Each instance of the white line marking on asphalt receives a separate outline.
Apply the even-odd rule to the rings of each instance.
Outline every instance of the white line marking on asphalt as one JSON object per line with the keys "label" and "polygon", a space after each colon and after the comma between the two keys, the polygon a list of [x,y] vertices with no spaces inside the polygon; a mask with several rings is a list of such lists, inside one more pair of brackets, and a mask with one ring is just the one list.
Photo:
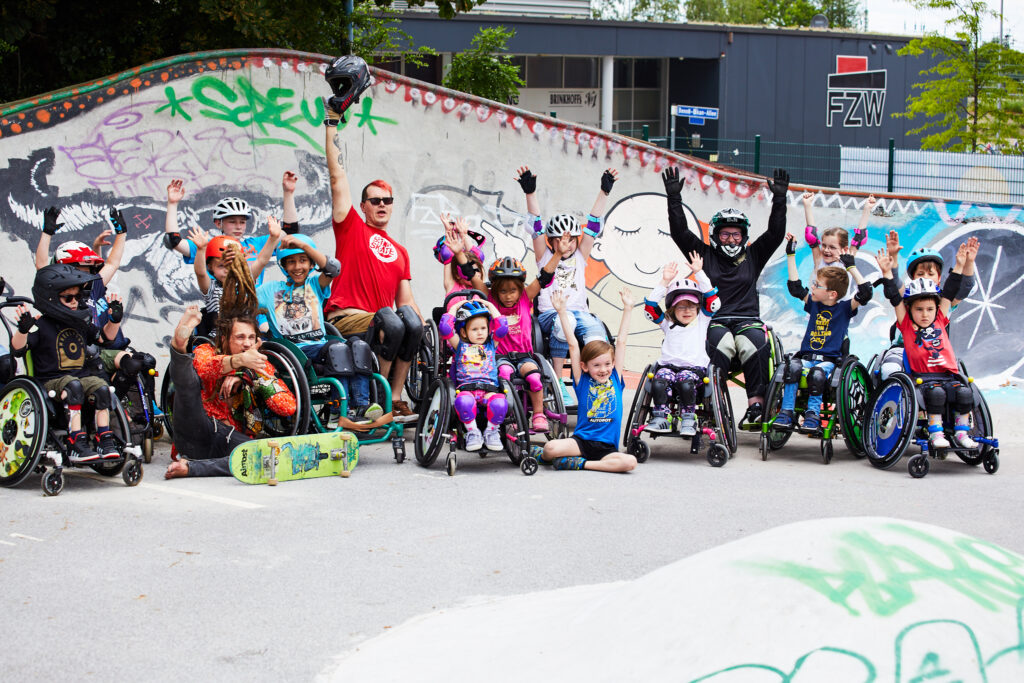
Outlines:
{"label": "white line marking on asphalt", "polygon": [[20,538],[28,540],[39,542],[43,542],[43,539],[38,538],[18,533],[11,533],[10,536],[14,538]]}
{"label": "white line marking on asphalt", "polygon": [[238,507],[246,509],[257,509],[264,508],[264,505],[234,499],[220,496],[165,486],[145,483],[141,483],[137,486],[166,493],[196,498]]}
{"label": "white line marking on asphalt", "polygon": [[6,541],[4,541],[0,540],[0,544],[11,546],[17,546],[15,545],[17,544]]}

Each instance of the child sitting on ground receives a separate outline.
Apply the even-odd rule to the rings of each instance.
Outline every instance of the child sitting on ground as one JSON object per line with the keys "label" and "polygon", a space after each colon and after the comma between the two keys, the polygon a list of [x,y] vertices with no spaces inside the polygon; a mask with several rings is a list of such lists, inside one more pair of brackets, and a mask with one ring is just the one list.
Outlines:
{"label": "child sitting on ground", "polygon": [[[796,265],[796,238],[788,233],[786,251],[790,294],[804,302],[804,310],[810,315],[799,352],[787,361],[783,376],[784,385],[781,409],[773,424],[774,429],[791,429],[797,420],[794,414],[797,391],[801,379],[805,376],[808,392],[807,407],[799,430],[803,433],[816,433],[821,427],[820,413],[824,394],[829,378],[843,357],[842,346],[848,330],[850,319],[857,314],[857,309],[871,300],[873,286],[865,280],[856,267],[854,257],[845,250],[838,256],[843,267],[823,266],[816,271],[809,291],[801,284]],[[853,299],[844,298],[850,288],[851,275],[857,286]]]}
{"label": "child sitting on ground", "polygon": [[[671,432],[669,403],[674,398],[679,400],[679,434],[693,437],[696,433],[696,404],[703,389],[709,359],[706,348],[707,332],[713,313],[718,308],[717,291],[703,271],[703,259],[696,251],[687,256],[692,279],[678,277],[679,263],[671,262],[664,267],[662,281],[645,300],[645,315],[662,329],[664,339],[651,386],[653,402],[652,417],[646,428],[649,433],[658,434]],[[665,310],[659,305],[663,298]]]}
{"label": "child sitting on ground", "polygon": [[544,287],[552,282],[558,261],[550,258],[536,279],[526,285],[526,270],[521,262],[509,256],[495,260],[488,272],[489,299],[508,322],[508,333],[497,341],[497,351],[499,355],[499,376],[507,380],[517,371],[526,382],[532,408],[531,431],[537,433],[547,432],[550,428],[543,406],[543,388],[541,372],[533,356],[532,321],[533,301]]}
{"label": "child sitting on ground", "polygon": [[[844,253],[854,256],[867,240],[867,224],[870,214],[877,202],[873,195],[866,198],[863,204],[860,220],[851,240],[847,230],[840,227],[831,227],[824,230],[819,237],[814,221],[812,208],[815,192],[803,192],[802,198],[806,222],[805,237],[807,244],[811,247],[815,274],[822,266],[843,267],[840,261],[840,255]],[[853,295],[852,289],[842,298],[851,299]]]}
{"label": "child sitting on ground", "polygon": [[[623,305],[622,317],[615,347],[603,340],[590,341],[581,351],[574,335],[569,335],[568,343],[575,390],[578,402],[577,425],[571,438],[548,441],[543,447],[533,447],[531,453],[543,464],[551,464],[557,470],[579,470],[584,469],[611,472],[627,472],[635,468],[637,461],[634,455],[618,452],[621,433],[624,382],[621,375],[625,358],[633,300],[631,292],[625,289],[620,292]],[[551,300],[564,325],[568,327],[570,323],[567,310],[567,297],[559,290],[551,295]]]}
{"label": "child sitting on ground", "polygon": [[929,278],[919,278],[908,281],[901,295],[892,291],[893,264],[885,250],[879,250],[877,258],[887,297],[895,308],[898,328],[904,340],[904,350],[907,368],[912,376],[921,382],[920,389],[928,419],[929,446],[934,449],[949,448],[950,444],[944,435],[943,416],[947,403],[952,403],[955,411],[954,442],[958,448],[974,449],[978,446],[969,434],[974,401],[972,390],[959,374],[960,370],[947,330],[950,306],[962,283],[962,274],[969,264],[973,270],[973,259],[977,249],[970,249],[965,242],[958,248],[955,266],[941,289]]}
{"label": "child sitting on ground", "polygon": [[[100,276],[83,272],[68,264],[53,264],[37,270],[32,292],[35,306],[43,315],[34,318],[25,305],[17,306],[17,330],[12,337],[12,350],[19,356],[31,349],[34,375],[52,395],[58,396],[67,408],[69,460],[74,464],[121,457],[110,429],[111,390],[104,378],[101,365],[86,355],[88,346],[115,338],[123,315],[122,299],[116,294],[108,294],[109,320],[101,329],[92,324],[92,314],[86,302],[89,296],[89,288]],[[81,408],[86,399],[95,408],[94,420],[97,451],[90,444],[82,423]]]}
{"label": "child sitting on ground", "polygon": [[[466,451],[478,451],[483,447],[492,452],[504,451],[500,430],[508,409],[507,400],[499,385],[494,338],[501,338],[508,332],[507,321],[490,302],[473,299],[454,304],[442,317],[438,328],[441,336],[453,350],[453,378],[457,392],[453,406],[466,431]],[[476,423],[478,405],[487,409],[487,425],[482,435]]]}

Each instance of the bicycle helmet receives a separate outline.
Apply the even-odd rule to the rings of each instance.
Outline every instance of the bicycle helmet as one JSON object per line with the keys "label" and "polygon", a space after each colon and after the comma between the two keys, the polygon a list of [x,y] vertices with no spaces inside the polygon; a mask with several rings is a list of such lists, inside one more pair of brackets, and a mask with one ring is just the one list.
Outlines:
{"label": "bicycle helmet", "polygon": [[[742,255],[746,248],[746,243],[748,239],[750,222],[744,213],[736,209],[726,208],[715,213],[710,222],[711,232],[710,237],[714,247],[730,259],[736,260]],[[726,227],[735,227],[740,229],[742,236],[740,244],[722,244],[718,238],[719,231]]]}
{"label": "bicycle helmet", "polygon": [[495,261],[488,270],[488,286],[492,286],[492,284],[496,278],[514,278],[519,279],[525,282],[526,276],[526,270],[522,263],[513,257],[507,256]]}
{"label": "bicycle helmet", "polygon": [[[277,252],[277,262],[279,267],[284,275],[287,282],[291,282],[291,278],[289,274],[285,269],[283,263],[286,258],[293,255],[306,254],[303,249],[296,247],[290,247],[288,248],[279,248]],[[309,236],[301,234],[295,234],[291,239],[298,240],[311,247],[316,250],[316,244]]]}
{"label": "bicycle helmet", "polygon": [[689,300],[696,304],[700,304],[702,297],[702,293],[697,283],[689,279],[683,278],[673,281],[668,289],[665,300],[666,311],[670,311],[680,300]]}
{"label": "bicycle helmet", "polygon": [[100,266],[104,263],[103,258],[87,245],[79,241],[68,241],[58,245],[52,263],[89,266]]}
{"label": "bicycle helmet", "polygon": [[912,251],[909,256],[907,264],[907,274],[911,276],[917,264],[930,261],[936,263],[940,274],[944,265],[944,261],[940,253],[936,250],[929,248],[919,248]]}
{"label": "bicycle helmet", "polygon": [[[436,260],[443,265],[449,264],[455,255],[447,245],[446,240],[446,236],[442,235],[435,244],[433,248],[433,253]],[[469,250],[483,263],[485,256],[482,247],[486,240],[485,236],[474,231],[467,231],[467,233],[477,244]]]}
{"label": "bicycle helmet", "polygon": [[468,300],[461,304],[455,314],[455,328],[456,332],[460,332],[473,317],[486,316],[490,321],[491,315],[489,310],[481,301],[475,300]]}
{"label": "bicycle helmet", "polygon": [[236,245],[241,249],[241,244],[237,239],[224,235],[220,235],[212,238],[206,247],[204,258],[208,261],[210,258],[222,257],[227,246],[232,243]]}
{"label": "bicycle helmet", "polygon": [[353,55],[347,55],[336,58],[328,67],[325,72],[325,78],[334,95],[332,105],[338,107],[338,113],[342,114],[353,104],[359,100],[359,96],[370,86],[371,76],[366,62],[360,57]]}
{"label": "bicycle helmet", "polygon": [[[100,275],[84,272],[69,264],[50,264],[37,271],[32,289],[33,302],[36,309],[62,323],[70,325],[81,330],[92,321],[92,311],[85,302],[88,297],[93,282],[98,279]],[[81,287],[77,309],[71,309],[59,301],[60,292],[75,286]]]}
{"label": "bicycle helmet", "polygon": [[250,219],[252,213],[250,205],[245,200],[235,197],[226,197],[217,202],[214,208],[213,219],[218,220],[232,216],[243,216]]}
{"label": "bicycle helmet", "polygon": [[554,216],[550,219],[545,227],[545,235],[549,237],[558,238],[565,234],[572,236],[578,236],[582,235],[582,229],[579,223],[575,217],[569,214],[561,213]]}
{"label": "bicycle helmet", "polygon": [[903,294],[903,301],[908,306],[913,301],[920,298],[934,298],[937,302],[941,297],[940,290],[933,280],[926,278],[916,278],[906,283]]}

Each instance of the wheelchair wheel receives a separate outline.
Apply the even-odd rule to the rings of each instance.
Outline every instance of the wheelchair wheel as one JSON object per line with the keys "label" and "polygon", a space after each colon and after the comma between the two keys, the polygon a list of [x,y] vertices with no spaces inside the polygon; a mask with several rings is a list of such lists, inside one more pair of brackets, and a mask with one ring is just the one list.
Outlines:
{"label": "wheelchair wheel", "polygon": [[766,460],[769,451],[781,449],[787,443],[793,432],[793,429],[772,429],[772,423],[781,410],[784,388],[784,383],[782,378],[784,370],[782,367],[777,367],[768,388],[766,394],[762,424],[763,439],[760,440],[762,446],[761,451],[762,459]]}
{"label": "wheelchair wheel", "polygon": [[649,458],[650,452],[649,446],[642,438],[642,429],[647,423],[650,417],[651,397],[650,391],[651,375],[654,365],[648,365],[641,374],[640,381],[634,395],[622,440],[626,447],[627,452],[635,456],[641,464]]}
{"label": "wheelchair wheel", "polygon": [[409,370],[405,383],[405,389],[415,409],[419,405],[434,379],[438,377],[440,349],[439,335],[436,323],[432,320],[428,320],[424,325],[423,336],[416,356]]}
{"label": "wheelchair wheel", "polygon": [[160,409],[163,414],[163,421],[169,440],[173,443],[174,438],[173,431],[173,412],[174,386],[170,376],[170,363],[164,373],[164,378],[161,387],[160,401],[159,405]]}
{"label": "wheelchair wheel", "polygon": [[863,430],[863,445],[867,456],[872,465],[880,469],[889,469],[901,458],[911,441],[917,424],[917,402],[915,389],[907,375],[897,372],[879,384],[878,388],[867,405]]}
{"label": "wheelchair wheel", "polygon": [[733,409],[728,391],[727,376],[724,370],[711,364],[707,375],[711,378],[710,386],[711,392],[711,406],[718,431],[720,437],[728,448],[730,454],[735,454],[738,448],[736,422],[734,418]]}
{"label": "wheelchair wheel", "polygon": [[434,379],[423,400],[423,404],[419,412],[414,439],[414,451],[417,462],[424,467],[429,467],[437,458],[445,444],[452,415],[452,402],[454,390],[447,378]]}
{"label": "wheelchair wheel", "polygon": [[[971,429],[969,433],[972,438],[981,437],[991,438],[993,434],[993,424],[990,412],[984,397],[973,382],[970,384],[974,398],[975,406],[971,415]],[[958,457],[967,464],[974,466],[984,463],[989,454],[994,450],[992,446],[988,444],[979,443],[979,447],[976,453],[967,453],[957,450]],[[966,369],[961,362],[961,370],[964,377],[968,376]]]}
{"label": "wheelchair wheel", "polygon": [[[547,358],[534,354],[542,372],[544,388],[544,396],[543,403],[545,411],[562,416],[567,415],[561,391],[560,382]],[[545,436],[549,441],[568,437],[568,423],[555,419],[549,419],[549,429]]]}
{"label": "wheelchair wheel", "polygon": [[293,353],[283,345],[272,341],[262,342],[260,350],[275,369],[278,378],[282,379],[295,398],[296,404],[295,414],[288,418],[275,415],[268,409],[264,410],[264,431],[267,436],[286,436],[308,433],[311,405],[311,393],[303,367]]}
{"label": "wheelchair wheel", "polygon": [[17,485],[36,469],[42,456],[48,433],[49,424],[46,400],[39,385],[29,378],[18,377],[5,384],[0,399],[0,486],[8,487]]}
{"label": "wheelchair wheel", "polygon": [[519,466],[524,458],[529,454],[529,426],[524,409],[517,390],[508,380],[500,380],[508,405],[508,412],[504,421],[500,427],[501,437],[507,453],[513,464]]}
{"label": "wheelchair wheel", "polygon": [[56,468],[45,471],[41,479],[41,487],[45,496],[55,496],[60,494],[64,487],[65,483],[65,478],[63,474],[62,468]]}
{"label": "wheelchair wheel", "polygon": [[839,415],[842,435],[847,447],[856,457],[861,458],[865,456],[863,428],[868,401],[872,388],[872,383],[867,369],[856,360],[851,360],[844,364],[841,371],[836,404]]}
{"label": "wheelchair wheel", "polygon": [[[115,440],[122,451],[124,447],[132,445],[130,426],[124,407],[116,396],[112,394],[112,402],[110,414],[110,427]],[[129,458],[122,453],[122,458],[109,462],[98,462],[90,464],[91,468],[99,474],[112,477],[122,473]]]}

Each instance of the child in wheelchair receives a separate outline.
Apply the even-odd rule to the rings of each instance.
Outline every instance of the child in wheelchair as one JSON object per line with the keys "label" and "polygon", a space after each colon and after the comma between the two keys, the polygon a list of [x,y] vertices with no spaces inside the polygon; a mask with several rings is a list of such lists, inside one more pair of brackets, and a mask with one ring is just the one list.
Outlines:
{"label": "child in wheelchair", "polygon": [[948,317],[952,302],[962,285],[962,275],[968,264],[973,270],[973,259],[977,249],[971,250],[966,243],[959,246],[955,267],[940,290],[932,278],[925,277],[909,280],[901,295],[893,292],[892,261],[885,251],[880,250],[877,257],[887,297],[896,310],[897,325],[904,341],[905,364],[912,377],[917,380],[927,416],[929,446],[934,449],[949,448],[951,444],[944,434],[943,415],[948,404],[952,404],[954,412],[953,440],[958,448],[973,449],[978,445],[970,436],[971,413],[974,408],[973,393],[960,374],[959,367],[948,334]]}
{"label": "child in wheelchair", "polygon": [[[500,315],[492,303],[473,299],[452,305],[442,317],[438,327],[441,338],[447,342],[453,351],[452,376],[456,390],[453,408],[466,430],[465,446],[467,451],[478,451],[482,448],[494,452],[504,451],[500,429],[508,410],[507,398],[499,388],[495,340],[506,335],[508,328],[506,317]],[[477,425],[477,407],[486,408],[487,424],[482,434]]]}
{"label": "child in wheelchair", "polygon": [[[792,234],[788,234],[786,251],[790,294],[804,302],[804,310],[810,315],[800,349],[795,356],[787,360],[783,376],[784,385],[781,409],[773,424],[774,429],[792,429],[797,421],[794,412],[799,382],[805,375],[809,394],[802,424],[798,429],[803,433],[816,433],[821,427],[821,408],[829,377],[843,358],[842,346],[852,317],[856,316],[859,307],[869,302],[872,295],[872,285],[865,280],[856,267],[853,255],[845,252],[838,255],[843,267],[825,266],[817,269],[809,290],[802,285],[796,266],[796,240]],[[850,288],[851,276],[857,286],[852,300],[844,298]]]}
{"label": "child in wheelchair", "polygon": [[[31,349],[34,377],[63,403],[67,411],[67,451],[70,462],[77,464],[122,457],[110,428],[111,393],[101,366],[86,350],[101,341],[113,339],[118,331],[123,314],[123,305],[119,296],[113,293],[108,296],[109,320],[101,329],[92,324],[92,314],[86,303],[91,285],[99,276],[84,272],[66,264],[53,264],[37,270],[32,290],[35,307],[43,314],[35,318],[24,304],[17,307],[17,330],[12,339],[12,351],[21,356]],[[82,406],[87,400],[95,410],[94,420],[95,450],[88,439],[81,415]]]}
{"label": "child in wheelchair", "polygon": [[[693,437],[696,433],[697,421],[695,412],[709,360],[706,348],[707,331],[712,315],[719,306],[717,294],[703,270],[703,258],[696,252],[691,252],[687,257],[693,279],[679,278],[679,263],[671,262],[664,267],[661,283],[652,290],[644,302],[646,317],[659,326],[665,335],[651,387],[653,402],[652,417],[645,430],[654,434],[671,433],[669,401],[678,401],[680,412],[678,430],[681,435]],[[664,311],[659,305],[664,300]]]}

